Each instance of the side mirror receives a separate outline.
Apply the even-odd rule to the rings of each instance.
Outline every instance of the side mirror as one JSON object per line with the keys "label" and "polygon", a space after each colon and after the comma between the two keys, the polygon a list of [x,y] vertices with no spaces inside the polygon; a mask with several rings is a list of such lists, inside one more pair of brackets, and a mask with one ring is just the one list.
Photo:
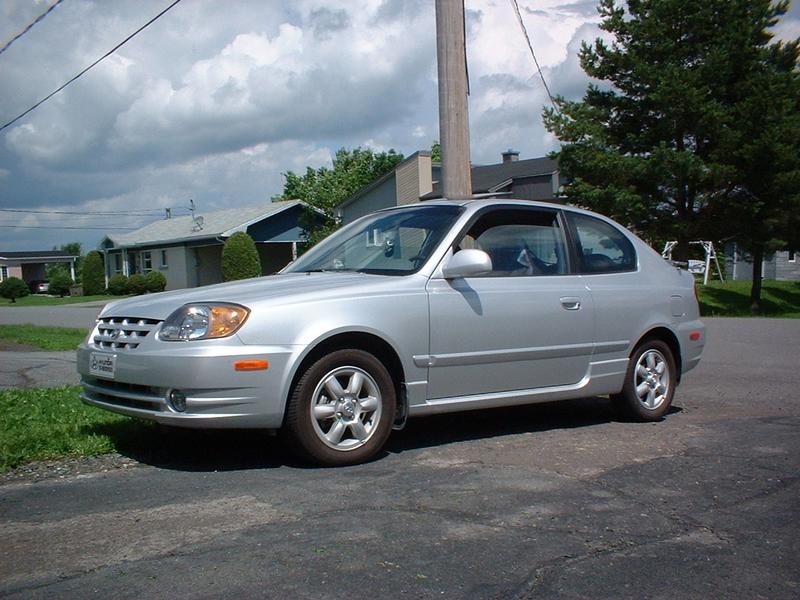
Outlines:
{"label": "side mirror", "polygon": [[487,253],[481,250],[475,249],[465,249],[457,252],[446,262],[442,269],[442,272],[445,279],[461,278],[475,276],[485,274],[491,272],[493,268],[491,259]]}

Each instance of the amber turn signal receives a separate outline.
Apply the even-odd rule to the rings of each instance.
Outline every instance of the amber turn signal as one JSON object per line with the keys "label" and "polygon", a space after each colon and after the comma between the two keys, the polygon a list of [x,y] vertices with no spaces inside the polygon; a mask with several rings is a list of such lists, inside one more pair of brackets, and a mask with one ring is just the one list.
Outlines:
{"label": "amber turn signal", "polygon": [[266,360],[243,360],[234,362],[234,367],[236,371],[248,371],[265,370],[269,368],[269,362]]}

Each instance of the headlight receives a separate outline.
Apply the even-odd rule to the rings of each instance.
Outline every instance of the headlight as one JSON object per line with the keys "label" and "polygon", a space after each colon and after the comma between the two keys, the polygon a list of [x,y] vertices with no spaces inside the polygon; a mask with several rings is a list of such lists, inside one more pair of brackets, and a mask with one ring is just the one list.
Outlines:
{"label": "headlight", "polygon": [[187,304],[172,313],[164,322],[159,334],[159,339],[166,341],[180,341],[210,339],[226,337],[238,330],[248,317],[250,310],[237,304],[216,303],[212,304]]}

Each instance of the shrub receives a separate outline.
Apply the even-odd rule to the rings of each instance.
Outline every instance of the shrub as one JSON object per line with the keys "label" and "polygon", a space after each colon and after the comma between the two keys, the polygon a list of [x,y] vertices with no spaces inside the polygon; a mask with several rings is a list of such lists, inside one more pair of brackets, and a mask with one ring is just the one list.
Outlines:
{"label": "shrub", "polygon": [[87,254],[83,264],[82,281],[84,294],[89,295],[93,295],[102,294],[105,289],[105,279],[103,262],[101,254],[96,251],[92,251]]}
{"label": "shrub", "polygon": [[63,270],[54,270],[50,277],[48,294],[57,295],[63,297],[69,294],[70,288],[74,283],[69,273]]}
{"label": "shrub", "polygon": [[147,290],[147,286],[146,282],[145,275],[140,273],[136,273],[128,277],[127,284],[127,292],[131,294],[139,295],[144,294]]}
{"label": "shrub", "polygon": [[146,290],[149,292],[159,292],[164,291],[166,284],[166,277],[159,271],[150,271],[145,276],[145,280]]}
{"label": "shrub", "polygon": [[15,304],[16,298],[26,297],[30,293],[27,284],[22,279],[15,277],[9,277],[0,282],[0,296],[12,300],[10,301]]}
{"label": "shrub", "polygon": [[122,274],[116,274],[110,277],[108,285],[108,293],[114,295],[123,295],[127,293],[128,289],[128,278]]}
{"label": "shrub", "polygon": [[246,232],[236,232],[225,241],[222,252],[222,273],[224,281],[229,281],[257,277],[262,274],[260,260],[254,241]]}

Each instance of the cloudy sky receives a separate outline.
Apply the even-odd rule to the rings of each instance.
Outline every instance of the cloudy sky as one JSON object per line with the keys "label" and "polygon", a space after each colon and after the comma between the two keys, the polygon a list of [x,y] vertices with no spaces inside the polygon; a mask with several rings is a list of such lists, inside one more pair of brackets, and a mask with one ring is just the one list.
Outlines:
{"label": "cloudy sky", "polygon": [[[76,240],[91,250],[110,228],[136,228],[163,216],[166,206],[181,215],[192,198],[200,212],[267,201],[282,190],[282,173],[328,164],[337,148],[369,147],[381,151],[393,148],[406,155],[429,147],[438,134],[434,0],[182,0],[161,18],[56,96],[0,133],[0,251],[45,250]],[[556,141],[542,128],[541,109],[548,102],[509,0],[466,0],[472,161],[478,164],[499,162],[501,152],[512,147],[524,158],[539,157],[556,148]],[[14,118],[110,50],[170,4],[171,0],[63,0],[50,14],[0,54],[0,125]],[[519,0],[522,14],[552,92],[580,98],[587,82],[575,56],[582,40],[600,36],[594,0]],[[5,44],[56,0],[0,0],[0,44]],[[800,1],[778,27],[782,38],[800,37]]]}

